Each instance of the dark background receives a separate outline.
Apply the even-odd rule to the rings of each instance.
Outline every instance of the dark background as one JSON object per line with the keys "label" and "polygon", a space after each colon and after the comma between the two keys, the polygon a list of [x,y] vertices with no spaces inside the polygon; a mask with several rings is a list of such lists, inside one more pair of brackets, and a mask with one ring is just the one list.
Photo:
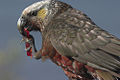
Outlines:
{"label": "dark background", "polygon": [[[20,44],[21,35],[18,33],[17,26],[16,27],[17,20],[21,14],[22,10],[32,3],[39,1],[40,0],[0,0],[0,80],[67,80],[67,78],[64,74],[60,67],[57,67],[55,64],[48,60],[43,63],[41,60],[38,60],[30,59],[30,57],[27,57],[25,52],[24,49],[24,43]],[[82,11],[88,15],[97,25],[104,29],[108,31],[112,34],[115,35],[120,38],[120,31],[119,33],[120,27],[120,0],[60,0],[72,5],[73,7],[78,9]],[[38,48],[40,49],[41,45],[41,41],[40,34],[36,32],[33,32],[34,36],[35,35],[37,47]]]}

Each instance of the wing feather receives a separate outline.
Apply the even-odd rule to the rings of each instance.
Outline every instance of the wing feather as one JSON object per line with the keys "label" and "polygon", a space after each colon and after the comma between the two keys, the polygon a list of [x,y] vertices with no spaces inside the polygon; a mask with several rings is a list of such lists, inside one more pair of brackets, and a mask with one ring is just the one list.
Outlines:
{"label": "wing feather", "polygon": [[60,15],[54,19],[54,24],[49,25],[51,29],[49,30],[50,32],[50,40],[53,46],[60,54],[65,56],[69,56],[79,61],[89,65],[96,68],[105,70],[109,71],[118,72],[116,71],[120,70],[120,57],[119,59],[120,53],[120,40],[114,36],[110,34],[106,31],[103,30],[96,25],[91,21],[89,17],[88,17],[84,14],[81,12],[74,9],[73,10],[69,10]]}

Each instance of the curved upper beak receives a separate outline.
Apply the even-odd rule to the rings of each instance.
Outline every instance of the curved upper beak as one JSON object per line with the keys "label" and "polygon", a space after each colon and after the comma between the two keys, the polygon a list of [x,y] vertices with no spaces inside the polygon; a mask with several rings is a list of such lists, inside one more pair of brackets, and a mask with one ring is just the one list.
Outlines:
{"label": "curved upper beak", "polygon": [[17,22],[17,26],[19,31],[21,35],[25,36],[24,29],[24,28],[26,24],[26,20],[21,17],[20,17]]}

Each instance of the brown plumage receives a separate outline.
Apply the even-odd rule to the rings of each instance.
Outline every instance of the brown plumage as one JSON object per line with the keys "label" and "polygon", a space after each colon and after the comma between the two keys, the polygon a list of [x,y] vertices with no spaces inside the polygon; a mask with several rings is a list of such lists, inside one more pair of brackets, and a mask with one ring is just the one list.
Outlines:
{"label": "brown plumage", "polygon": [[[27,42],[31,41],[29,45],[34,45],[33,47],[35,47],[34,43],[33,44],[34,38],[28,33],[33,30],[42,32],[42,47],[39,52],[34,51],[37,53],[33,56],[37,59],[42,58],[48,58],[50,59],[59,66],[61,66],[65,73],[69,78],[71,80],[91,80],[95,79],[104,80],[116,80],[118,76],[120,79],[120,57],[119,59],[120,53],[120,39],[110,34],[106,31],[97,26],[89,17],[82,12],[73,8],[69,5],[65,3],[55,0],[47,0],[39,2],[38,2],[26,8],[23,12],[19,20],[18,21],[18,28],[21,34],[26,38],[25,42]],[[28,53],[32,46],[30,49],[27,49]]]}

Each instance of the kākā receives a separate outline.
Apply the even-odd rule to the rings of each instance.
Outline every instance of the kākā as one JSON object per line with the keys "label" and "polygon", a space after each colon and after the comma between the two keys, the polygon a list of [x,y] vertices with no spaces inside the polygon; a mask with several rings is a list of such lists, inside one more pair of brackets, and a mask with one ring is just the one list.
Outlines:
{"label": "k\u0101k\u0101", "polygon": [[[120,39],[110,34],[106,31],[97,26],[89,17],[82,12],[63,2],[55,0],[46,0],[38,2],[37,2],[24,9],[21,16],[20,17],[17,24],[19,32],[23,37],[24,42],[25,40],[27,54],[28,56],[32,56],[37,59],[44,58],[48,58],[52,60],[53,62],[59,66],[61,66],[65,73],[68,77],[71,80],[117,80],[118,76],[120,79]],[[35,47],[34,38],[30,33],[32,31],[37,31],[41,32],[42,36],[42,47],[38,52]],[[32,54],[32,48],[34,48],[34,50],[35,54]]]}

